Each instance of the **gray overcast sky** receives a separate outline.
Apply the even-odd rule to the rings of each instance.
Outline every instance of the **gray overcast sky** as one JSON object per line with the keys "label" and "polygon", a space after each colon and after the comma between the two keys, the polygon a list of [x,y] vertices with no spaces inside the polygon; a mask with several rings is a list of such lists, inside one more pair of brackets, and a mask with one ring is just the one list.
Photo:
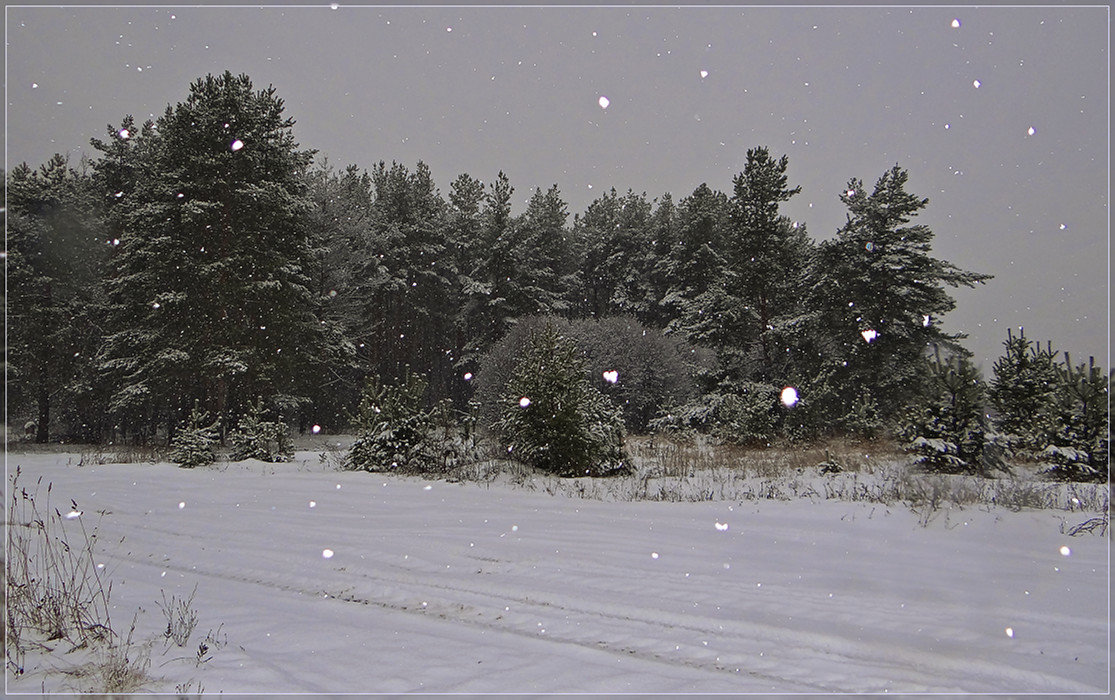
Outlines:
{"label": "gray overcast sky", "polygon": [[1028,335],[1074,353],[1074,360],[1108,357],[1109,17],[1108,7],[438,7],[363,7],[324,3],[314,7],[8,7],[6,11],[6,165],[43,163],[52,153],[93,154],[87,142],[128,113],[145,120],[186,97],[189,82],[209,72],[248,73],[258,87],[276,86],[303,146],[317,149],[335,164],[369,167],[380,160],[429,164],[444,194],[459,172],[488,181],[503,169],[523,201],[536,186],[559,185],[572,215],[610,187],[682,198],[703,182],[728,193],[750,146],[763,145],[790,158],[789,176],[803,191],[783,208],[818,238],[830,238],[846,219],[837,195],[852,176],[870,185],[895,162],[910,171],[909,191],[931,199],[919,220],[936,232],[935,254],[964,268],[996,275],[987,286],[955,292],[959,307],[945,319],[946,328],[967,332],[977,361],[989,372],[1009,327],[1025,326]]}

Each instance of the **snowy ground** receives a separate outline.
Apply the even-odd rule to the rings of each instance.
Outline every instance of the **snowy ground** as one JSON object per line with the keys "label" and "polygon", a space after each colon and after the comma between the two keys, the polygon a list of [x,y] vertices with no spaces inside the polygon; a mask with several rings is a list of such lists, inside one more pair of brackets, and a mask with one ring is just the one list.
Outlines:
{"label": "snowy ground", "polygon": [[[311,452],[288,464],[242,463],[188,471],[164,464],[73,466],[73,455],[9,454],[7,469],[22,465],[21,484],[53,481],[55,502],[76,500],[91,525],[100,510],[101,556],[112,576],[113,626],[125,630],[138,607],[137,640],[150,642],[150,691],[218,693],[462,692],[725,692],[1056,693],[1105,692],[1109,686],[1109,538],[1092,535],[1068,537],[1059,532],[1064,512],[965,508],[919,526],[919,517],[902,506],[833,501],[607,502],[552,496],[505,485],[458,484],[328,470]],[[60,671],[77,662],[58,652],[27,659],[27,674],[7,679],[10,692],[81,690],[82,681]],[[166,622],[155,601],[188,596],[195,586],[199,624],[186,647],[166,646],[161,633]],[[197,645],[213,630],[208,661],[197,662]]]}

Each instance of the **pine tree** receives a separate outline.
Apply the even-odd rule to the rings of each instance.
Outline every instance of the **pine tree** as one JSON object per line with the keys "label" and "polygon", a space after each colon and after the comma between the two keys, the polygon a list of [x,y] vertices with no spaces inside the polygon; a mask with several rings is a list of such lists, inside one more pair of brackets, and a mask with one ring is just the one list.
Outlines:
{"label": "pine tree", "polygon": [[545,315],[552,314],[568,316],[576,306],[579,270],[579,252],[575,250],[566,221],[568,217],[567,207],[556,184],[544,192],[538,187],[528,201],[527,208],[519,220],[520,232],[517,266],[520,290],[515,305],[520,315]]}
{"label": "pine tree", "polygon": [[562,337],[551,324],[532,337],[529,347],[503,394],[501,416],[494,427],[508,445],[512,456],[541,470],[563,476],[599,476],[629,471],[629,461],[623,447],[623,421],[619,410],[586,379],[584,366],[574,345]]}
{"label": "pine tree", "polygon": [[[195,80],[185,101],[168,108],[155,127],[135,134],[118,131],[111,138],[140,141],[128,150],[135,153],[134,176],[112,212],[121,229],[115,267],[106,285],[113,311],[112,328],[103,351],[102,366],[118,385],[109,410],[135,427],[153,428],[160,421],[173,428],[188,403],[196,399],[223,420],[242,413],[250,396],[263,396],[274,406],[290,411],[306,401],[320,359],[339,352],[315,314],[315,302],[306,273],[310,262],[305,172],[313,153],[299,150],[292,133],[293,120],[283,117],[283,103],[272,88],[255,91],[248,76],[227,73]],[[106,181],[120,173],[116,151],[110,148],[103,169]]]}
{"label": "pine tree", "polygon": [[1102,482],[1110,479],[1110,427],[1109,396],[1114,373],[1106,374],[1095,363],[1094,358],[1089,358],[1089,364],[1075,366],[1066,352],[1064,364],[1058,368],[1060,384],[1056,425],[1050,443],[1039,455],[1048,466],[1047,472],[1051,477],[1065,480]]}
{"label": "pine tree", "polygon": [[193,409],[173,437],[169,459],[183,468],[190,468],[210,464],[215,461],[214,449],[218,440],[217,423],[211,420],[207,412],[200,409],[200,402],[195,402]]}
{"label": "pine tree", "polygon": [[38,442],[47,442],[53,427],[56,434],[94,441],[101,439],[104,428],[103,410],[97,410],[100,396],[94,360],[99,342],[99,329],[103,308],[99,300],[99,283],[110,246],[97,213],[91,177],[74,170],[63,156],[56,155],[36,171],[21,163],[6,177],[8,210],[7,243],[8,375],[9,407],[16,414],[31,412]]}
{"label": "pine tree", "polygon": [[360,322],[355,339],[361,361],[371,373],[391,380],[403,377],[408,367],[415,366],[440,385],[453,370],[454,328],[456,310],[452,305],[457,277],[451,241],[446,229],[446,204],[435,187],[429,168],[420,161],[412,174],[404,165],[393,163],[389,169],[382,161],[372,171],[374,198],[371,223],[357,275],[359,282],[356,292],[361,303]]}
{"label": "pine tree", "polygon": [[378,376],[368,381],[356,418],[357,437],[343,461],[343,468],[352,470],[418,472],[430,471],[438,463],[434,448],[435,423],[432,412],[426,408],[427,381],[422,375],[410,373],[409,369],[398,383],[385,383]]}
{"label": "pine tree", "polygon": [[237,426],[229,435],[231,446],[230,459],[237,461],[255,459],[267,462],[286,462],[292,460],[294,451],[289,426],[281,420],[267,420],[263,400],[259,399],[253,404],[249,404],[246,412],[241,415]]}
{"label": "pine tree", "polygon": [[578,295],[578,311],[584,316],[599,318],[619,313],[630,313],[646,309],[650,300],[649,277],[653,263],[650,234],[651,205],[644,196],[630,191],[621,198],[613,187],[610,192],[590,203],[583,216],[574,217],[573,236],[584,253],[579,277],[582,291]]}
{"label": "pine tree", "polygon": [[779,213],[779,206],[800,192],[800,187],[788,188],[787,181],[788,157],[773,160],[765,146],[748,150],[745,169],[734,178],[733,195],[729,203],[730,232],[727,238],[727,259],[733,270],[731,294],[736,305],[742,306],[740,330],[733,336],[733,373],[737,380],[783,381],[787,370],[785,353],[779,353],[776,326],[799,315],[804,273],[812,249],[804,228]]}
{"label": "pine tree", "polygon": [[672,333],[679,333],[690,342],[709,347],[723,346],[735,325],[727,291],[731,272],[724,254],[725,246],[727,197],[703,184],[680,203],[676,221],[677,237],[668,261],[664,266],[664,275],[672,282],[661,302],[669,320],[667,330]]}
{"label": "pine tree", "polygon": [[986,390],[978,370],[964,354],[955,354],[943,361],[938,347],[934,356],[928,363],[928,374],[922,395],[907,411],[901,432],[908,444],[908,448],[917,455],[916,461],[929,470],[947,473],[968,473],[987,474],[990,470],[984,459],[984,449],[988,431],[985,410]]}
{"label": "pine tree", "polygon": [[1057,402],[1061,378],[1059,363],[1050,342],[1044,349],[1027,338],[1022,330],[1017,337],[1008,328],[1008,337],[1004,343],[1005,353],[995,361],[988,394],[989,399],[996,412],[995,425],[1000,432],[1011,437],[1021,451],[1034,456],[1047,446],[1057,426]]}
{"label": "pine tree", "polygon": [[974,286],[990,279],[989,275],[964,271],[929,254],[933,232],[926,226],[909,222],[929,202],[906,192],[907,173],[896,165],[879,179],[869,194],[860,180],[852,179],[840,198],[850,210],[848,220],[834,239],[820,243],[810,270],[807,298],[808,317],[802,321],[808,346],[802,357],[803,374],[810,379],[801,396],[826,402],[816,415],[828,425],[843,427],[855,416],[857,404],[869,396],[881,416],[895,416],[916,390],[920,362],[931,344],[957,349],[956,341],[963,336],[944,333],[935,320],[956,306],[943,286]]}
{"label": "pine tree", "polygon": [[465,347],[460,368],[463,373],[475,373],[477,357],[505,334],[520,313],[520,295],[518,291],[518,230],[511,214],[511,196],[514,190],[505,174],[501,170],[491,187],[480,215],[479,240],[471,259],[471,264],[463,278],[463,308],[461,312]]}

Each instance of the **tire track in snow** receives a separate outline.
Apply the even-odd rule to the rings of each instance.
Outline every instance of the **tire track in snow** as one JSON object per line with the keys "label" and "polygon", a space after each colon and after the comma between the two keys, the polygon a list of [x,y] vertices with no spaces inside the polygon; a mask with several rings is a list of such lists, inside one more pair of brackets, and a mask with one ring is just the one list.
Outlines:
{"label": "tire track in snow", "polygon": [[[274,570],[259,572],[212,565],[202,567],[124,558],[131,563],[306,595],[429,617],[503,633],[715,673],[746,676],[786,692],[859,692],[941,690],[945,678],[971,678],[976,671],[985,692],[1006,692],[1017,686],[1063,692],[1084,692],[1097,690],[1068,678],[946,653],[852,639],[846,636],[789,629],[763,622],[716,618],[621,604],[593,605],[588,598],[489,584],[479,589],[458,576],[449,584],[410,577],[333,569],[354,585],[323,590],[311,579]],[[704,638],[711,646],[676,643],[678,631]],[[897,677],[911,688],[887,688],[885,679]],[[541,617],[551,619],[543,635],[531,623]],[[946,689],[979,692],[974,687]],[[380,590],[368,591],[369,584]]]}

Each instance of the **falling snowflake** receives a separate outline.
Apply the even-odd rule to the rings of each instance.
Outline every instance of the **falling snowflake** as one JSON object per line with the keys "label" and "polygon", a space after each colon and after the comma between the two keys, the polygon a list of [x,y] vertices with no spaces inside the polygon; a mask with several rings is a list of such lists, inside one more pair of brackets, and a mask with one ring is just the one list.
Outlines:
{"label": "falling snowflake", "polygon": [[1009,627],[1005,628],[1005,633],[1008,638],[1013,638],[1014,634],[1014,631],[1012,627]]}
{"label": "falling snowflake", "polygon": [[871,329],[867,329],[863,331],[862,330],[861,334],[865,341],[869,343],[873,342],[878,336],[877,330]]}
{"label": "falling snowflake", "polygon": [[973,87],[978,89],[981,85],[981,81],[977,79],[973,81]]}
{"label": "falling snowflake", "polygon": [[783,405],[787,407],[791,407],[795,406],[799,399],[798,393],[795,387],[787,386],[781,391],[780,400]]}
{"label": "falling snowflake", "polygon": [[243,148],[244,144],[240,139],[235,139],[230,145],[230,149],[235,152]]}
{"label": "falling snowflake", "polygon": [[334,555],[334,550],[326,548],[322,550],[322,557],[326,559],[331,559]]}
{"label": "falling snowflake", "polygon": [[519,407],[524,408],[531,406],[531,400],[527,397],[522,397],[519,401]]}
{"label": "falling snowflake", "polygon": [[961,24],[961,23],[959,19],[954,18],[951,23],[952,28],[960,28]]}
{"label": "falling snowflake", "polygon": [[1071,555],[1071,549],[1067,546],[1061,546],[1059,550],[1061,555],[1067,557]]}
{"label": "falling snowflake", "polygon": [[614,370],[602,372],[603,379],[611,384],[616,384],[618,380],[618,371]]}
{"label": "falling snowflake", "polygon": [[117,133],[120,139],[128,139],[130,136],[130,131],[125,128],[121,128]]}
{"label": "falling snowflake", "polygon": [[471,372],[467,372],[463,375],[463,379],[466,381],[471,381],[473,377],[473,375]]}
{"label": "falling snowflake", "polygon": [[1033,136],[1036,132],[1034,127],[1030,126],[1027,131],[1027,135]]}
{"label": "falling snowflake", "polygon": [[611,101],[605,96],[601,95],[598,100],[599,106],[603,109],[607,109]]}
{"label": "falling snowflake", "polygon": [[312,434],[317,434],[321,432],[321,426],[317,424],[314,424],[311,429]]}
{"label": "falling snowflake", "polygon": [[700,72],[700,76],[702,79],[707,78],[709,74],[707,70],[701,70]]}
{"label": "falling snowflake", "polygon": [[726,531],[730,528],[727,523],[715,522],[715,526],[718,531]]}

